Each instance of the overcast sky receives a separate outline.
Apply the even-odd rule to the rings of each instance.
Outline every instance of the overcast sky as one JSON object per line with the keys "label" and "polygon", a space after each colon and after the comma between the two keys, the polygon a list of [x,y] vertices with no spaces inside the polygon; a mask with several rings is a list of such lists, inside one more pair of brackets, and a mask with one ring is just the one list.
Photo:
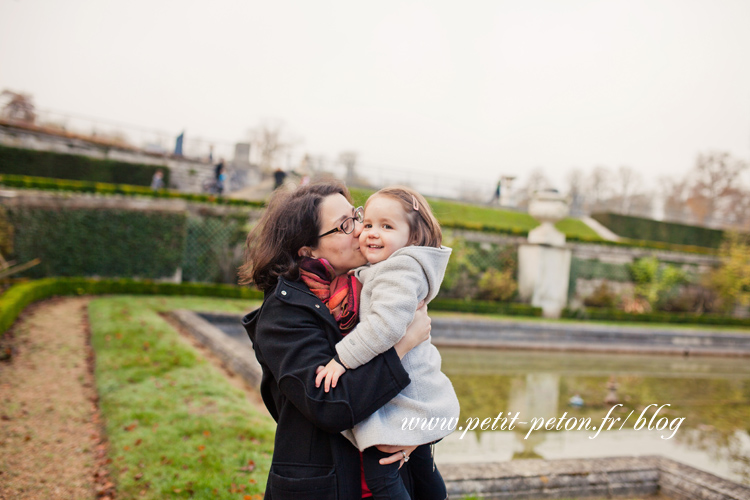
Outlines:
{"label": "overcast sky", "polygon": [[33,94],[37,107],[66,111],[178,133],[232,142],[246,138],[247,130],[265,118],[282,119],[291,133],[304,140],[295,152],[336,157],[341,150],[357,150],[363,163],[495,182],[499,174],[525,175],[538,166],[560,185],[569,168],[632,166],[655,184],[659,176],[680,176],[693,166],[697,153],[720,149],[750,160],[750,0],[588,1],[579,0],[453,1],[170,1],[0,0],[0,87]]}

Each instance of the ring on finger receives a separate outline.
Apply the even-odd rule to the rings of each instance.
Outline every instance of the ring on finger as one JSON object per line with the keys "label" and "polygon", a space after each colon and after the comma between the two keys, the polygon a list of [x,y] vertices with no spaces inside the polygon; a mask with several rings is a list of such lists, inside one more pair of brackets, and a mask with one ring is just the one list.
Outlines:
{"label": "ring on finger", "polygon": [[401,450],[401,454],[402,452],[404,462],[408,462],[410,457],[406,454],[404,450]]}

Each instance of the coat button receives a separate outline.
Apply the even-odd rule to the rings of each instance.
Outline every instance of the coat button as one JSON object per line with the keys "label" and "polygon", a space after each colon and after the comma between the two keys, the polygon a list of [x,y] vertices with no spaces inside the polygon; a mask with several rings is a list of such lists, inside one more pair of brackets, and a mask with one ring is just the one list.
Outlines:
{"label": "coat button", "polygon": [[319,309],[320,307],[320,305],[319,304],[315,304],[315,307]]}
{"label": "coat button", "polygon": [[285,296],[287,295],[287,292],[284,290],[283,291],[282,289],[281,294]]}

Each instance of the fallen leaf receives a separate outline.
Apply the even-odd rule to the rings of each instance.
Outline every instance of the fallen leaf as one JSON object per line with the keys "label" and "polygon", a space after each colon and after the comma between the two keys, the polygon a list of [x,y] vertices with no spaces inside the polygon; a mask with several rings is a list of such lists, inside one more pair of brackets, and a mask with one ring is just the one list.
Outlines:
{"label": "fallen leaf", "polygon": [[246,466],[239,469],[241,471],[248,472],[248,473],[253,471],[255,468],[256,467],[254,461],[252,460],[250,460]]}
{"label": "fallen leaf", "polygon": [[205,446],[203,445],[199,445],[198,447],[198,451],[203,451],[205,448]]}
{"label": "fallen leaf", "polygon": [[129,432],[130,431],[134,430],[137,426],[137,423],[133,423],[123,428],[124,430]]}
{"label": "fallen leaf", "polygon": [[206,437],[210,436],[211,432],[207,430],[206,429],[203,433]]}
{"label": "fallen leaf", "polygon": [[141,440],[140,438],[135,441],[135,446],[137,446],[141,444],[142,442],[142,438]]}
{"label": "fallen leaf", "polygon": [[134,477],[135,480],[139,480],[143,477],[143,473],[137,473]]}

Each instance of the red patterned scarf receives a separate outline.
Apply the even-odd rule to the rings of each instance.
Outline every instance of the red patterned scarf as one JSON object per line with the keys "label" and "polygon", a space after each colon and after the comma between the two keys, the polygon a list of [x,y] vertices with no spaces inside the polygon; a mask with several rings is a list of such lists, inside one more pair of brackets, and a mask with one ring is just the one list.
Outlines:
{"label": "red patterned scarf", "polygon": [[340,330],[345,334],[357,324],[358,318],[361,284],[354,276],[346,275],[337,276],[329,262],[324,258],[316,259],[305,257],[300,264],[301,279],[310,289],[328,308],[339,325]]}

